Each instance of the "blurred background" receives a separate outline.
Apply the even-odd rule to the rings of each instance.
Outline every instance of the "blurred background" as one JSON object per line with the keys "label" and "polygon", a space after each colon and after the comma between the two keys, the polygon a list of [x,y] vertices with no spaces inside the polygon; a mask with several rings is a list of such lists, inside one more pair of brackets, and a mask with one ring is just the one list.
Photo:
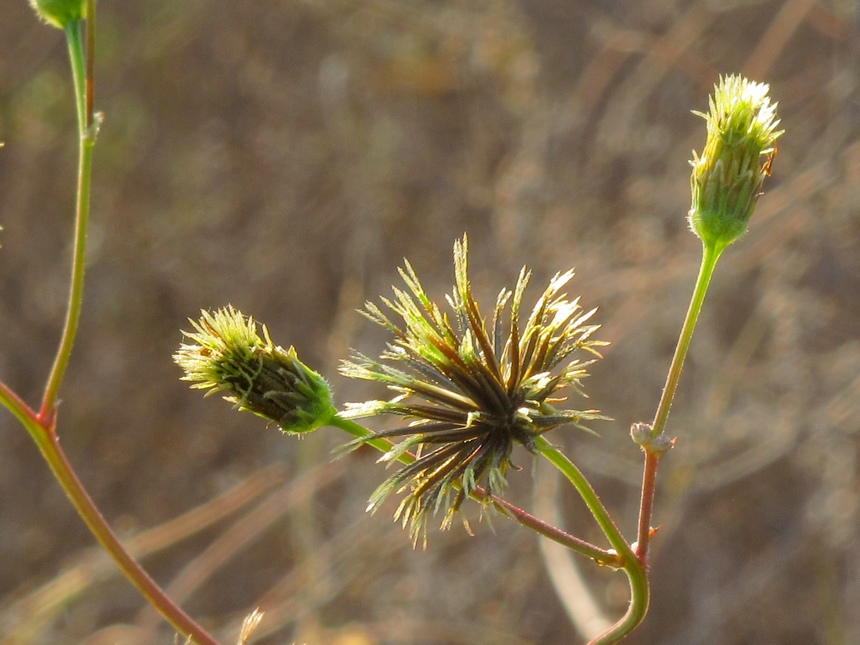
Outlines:
{"label": "blurred background", "polygon": [[[96,107],[106,114],[96,150],[89,274],[79,340],[62,393],[59,427],[65,451],[109,520],[186,609],[226,642],[234,642],[242,618],[257,606],[267,612],[256,643],[325,645],[570,644],[624,613],[628,596],[626,577],[549,548],[516,523],[467,509],[475,537],[456,525],[417,550],[392,518],[394,499],[375,517],[364,514],[366,499],[385,474],[369,451],[332,463],[329,451],[347,438],[330,428],[298,441],[187,387],[170,357],[198,311],[231,303],[269,326],[274,342],[289,346],[330,379],[339,402],[384,396],[384,390],[338,377],[337,363],[352,348],[375,355],[385,337],[354,310],[389,291],[406,256],[436,298],[450,291],[452,242],[468,231],[474,291],[487,302],[527,264],[535,271],[530,302],[556,271],[577,267],[570,293],[599,308],[600,337],[612,343],[586,383],[591,399],[570,404],[598,408],[616,420],[592,424],[600,438],[565,428],[551,435],[586,473],[629,537],[635,530],[642,457],[627,435],[630,423],[652,418],[700,260],[700,243],[686,228],[691,150],[704,144],[703,110],[718,74],[740,72],[771,85],[786,132],[748,235],[724,254],[697,330],[668,428],[679,443],[660,465],[652,562],[653,597],[649,616],[630,644],[840,644],[860,642],[860,44],[858,5],[847,0],[484,0],[149,1],[99,3]],[[25,0],[4,1],[0,31],[0,377],[36,406],[61,329],[69,268],[76,148],[68,66],[63,35],[36,22]],[[24,431],[5,410],[0,417],[0,643],[173,643],[173,636],[98,550]],[[597,542],[601,538],[573,492],[522,451],[509,499]]]}

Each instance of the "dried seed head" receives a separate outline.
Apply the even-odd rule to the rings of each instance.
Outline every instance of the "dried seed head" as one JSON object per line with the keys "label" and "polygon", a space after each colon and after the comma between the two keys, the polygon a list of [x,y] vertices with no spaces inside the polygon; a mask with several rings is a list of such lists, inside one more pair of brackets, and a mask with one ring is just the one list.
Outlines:
{"label": "dried seed head", "polygon": [[[431,301],[409,263],[400,272],[408,290],[394,289],[394,300],[382,299],[383,306],[395,315],[392,320],[378,305],[366,303],[365,315],[395,335],[379,361],[357,354],[340,369],[348,377],[385,383],[395,394],[389,401],[376,400],[347,406],[346,416],[395,415],[409,420],[404,426],[352,442],[352,448],[374,438],[403,438],[381,460],[392,464],[407,451],[416,449],[417,459],[388,478],[371,496],[369,510],[374,510],[392,493],[406,493],[395,515],[410,531],[414,540],[425,534],[428,517],[442,510],[446,529],[465,498],[482,485],[492,496],[503,493],[515,444],[534,450],[534,437],[565,424],[579,425],[582,420],[600,418],[596,411],[557,410],[566,388],[581,394],[581,380],[587,376],[586,369],[599,355],[596,348],[606,343],[590,339],[599,326],[587,324],[595,310],[583,312],[577,299],[571,301],[560,291],[573,275],[573,271],[555,275],[525,322],[520,319],[520,308],[530,273],[524,268],[514,289],[499,293],[490,329],[472,294],[467,274],[467,239],[454,246],[455,286],[449,299],[450,314]],[[589,360],[578,358],[585,352]]]}

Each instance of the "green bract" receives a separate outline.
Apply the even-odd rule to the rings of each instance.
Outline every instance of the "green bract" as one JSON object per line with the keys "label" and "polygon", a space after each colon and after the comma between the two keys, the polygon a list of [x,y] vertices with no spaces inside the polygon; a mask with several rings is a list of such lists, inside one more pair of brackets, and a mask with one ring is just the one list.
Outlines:
{"label": "green bract", "polygon": [[72,22],[80,20],[85,17],[85,4],[84,0],[29,0],[31,5],[39,17],[47,23],[58,28],[63,29]]}
{"label": "green bract", "polygon": [[709,114],[694,112],[706,119],[708,135],[705,147],[701,155],[693,153],[691,182],[692,198],[689,220],[692,231],[698,235],[705,245],[721,250],[743,235],[761,192],[764,177],[770,174],[770,165],[776,150],[773,143],[783,132],[777,130],[776,103],[769,102],[769,85],[752,82],[740,76],[730,75],[721,78],[710,101]]}
{"label": "green bract", "polygon": [[263,337],[257,333],[257,323],[231,306],[227,306],[212,313],[204,311],[199,321],[190,321],[196,331],[182,333],[193,342],[181,345],[173,359],[186,371],[183,379],[193,382],[192,388],[211,390],[207,393],[224,392],[224,398],[239,408],[275,422],[287,433],[302,433],[312,431],[329,422],[336,412],[332,402],[329,386],[323,378],[300,361],[294,349],[285,350],[273,344],[266,328],[262,325]]}

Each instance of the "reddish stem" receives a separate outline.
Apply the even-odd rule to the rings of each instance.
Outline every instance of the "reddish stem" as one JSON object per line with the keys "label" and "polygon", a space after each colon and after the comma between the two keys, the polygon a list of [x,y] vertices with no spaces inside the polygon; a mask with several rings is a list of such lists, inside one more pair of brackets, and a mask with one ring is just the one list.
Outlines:
{"label": "reddish stem", "polygon": [[650,524],[652,515],[656,483],[656,472],[660,453],[656,453],[646,449],[643,475],[636,547],[635,554],[645,568],[647,561],[647,550],[651,535],[651,528]]}
{"label": "reddish stem", "polygon": [[[522,509],[500,498],[493,496],[491,501],[505,514],[510,516],[521,524],[552,540],[588,557],[604,566],[621,567],[624,561],[620,555],[601,548],[566,532],[541,520]],[[479,487],[475,490],[474,497],[480,500],[487,497],[486,491]]]}
{"label": "reddish stem", "polygon": [[0,400],[24,425],[33,424],[40,425],[40,416],[8,386],[4,382],[0,381]]}
{"label": "reddish stem", "polygon": [[111,556],[127,578],[173,627],[199,645],[219,645],[219,643],[173,602],[125,548],[93,502],[81,483],[61,448],[53,420],[55,416],[51,413],[52,425],[29,429],[43,456],[81,517],[101,545]]}

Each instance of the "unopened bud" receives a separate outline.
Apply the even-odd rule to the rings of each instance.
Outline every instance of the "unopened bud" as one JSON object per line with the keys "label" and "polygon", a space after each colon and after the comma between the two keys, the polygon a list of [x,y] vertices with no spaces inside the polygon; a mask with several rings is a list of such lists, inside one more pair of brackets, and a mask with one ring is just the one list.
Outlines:
{"label": "unopened bud", "polygon": [[661,454],[668,451],[674,446],[675,440],[668,437],[665,433],[655,434],[655,429],[651,424],[639,422],[631,425],[630,433],[632,440],[645,451],[654,454]]}
{"label": "unopened bud", "polygon": [[207,394],[223,391],[225,399],[235,404],[237,408],[248,411],[277,423],[283,431],[290,433],[309,432],[329,422],[336,413],[331,398],[330,388],[322,377],[299,360],[294,348],[287,350],[273,344],[266,327],[262,326],[263,337],[258,334],[256,321],[229,306],[213,312],[204,311],[199,321],[190,321],[196,331],[182,333],[192,342],[183,344],[173,358],[185,372],[184,380],[193,381],[193,388],[210,390]]}
{"label": "unopened bud", "polygon": [[775,141],[783,132],[776,129],[780,122],[776,115],[777,104],[769,102],[769,85],[752,82],[738,75],[721,77],[710,100],[709,114],[694,112],[706,119],[708,135],[705,147],[700,156],[693,152],[691,183],[692,204],[689,214],[690,228],[707,245],[721,250],[743,235],[761,192],[764,177],[770,175],[772,161],[776,152]]}

